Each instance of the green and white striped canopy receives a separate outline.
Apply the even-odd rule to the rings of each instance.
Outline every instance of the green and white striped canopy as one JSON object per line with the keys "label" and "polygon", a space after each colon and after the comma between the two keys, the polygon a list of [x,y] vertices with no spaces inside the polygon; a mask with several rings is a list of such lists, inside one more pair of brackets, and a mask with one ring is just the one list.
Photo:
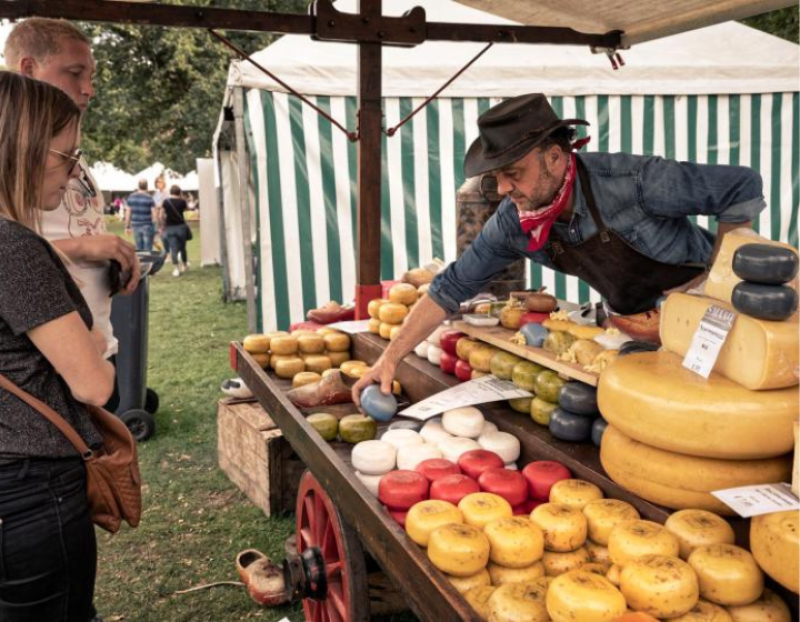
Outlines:
{"label": "green and white striped canopy", "polygon": [[[250,88],[245,95],[245,127],[250,160],[251,182],[255,191],[258,329],[281,329],[304,318],[307,311],[330,300],[347,301],[354,297],[356,278],[356,146],[296,97],[282,93]],[[575,117],[589,120],[592,139],[586,150],[654,154],[689,162],[748,165],[762,174],[768,207],[754,226],[762,235],[797,246],[800,191],[799,97],[797,92],[730,95],[643,95],[551,96],[552,105],[562,118]],[[500,100],[485,98],[443,98],[434,102],[390,138],[383,137],[382,178],[381,276],[388,281],[436,257],[451,261],[456,257],[456,192],[464,181],[463,160],[466,149],[476,136],[478,115]],[[599,299],[598,294],[577,279],[530,264],[529,281],[532,286],[545,285],[560,298],[578,302]],[[351,128],[356,126],[356,99],[348,96],[311,96],[312,101]],[[385,126],[392,126],[422,102],[420,98],[389,97],[384,99]],[[714,230],[716,224],[701,216],[699,223]]]}

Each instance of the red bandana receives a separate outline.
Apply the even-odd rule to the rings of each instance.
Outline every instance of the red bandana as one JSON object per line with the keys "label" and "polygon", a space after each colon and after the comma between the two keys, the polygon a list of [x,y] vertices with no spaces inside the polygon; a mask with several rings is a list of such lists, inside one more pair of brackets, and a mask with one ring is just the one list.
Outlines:
{"label": "red bandana", "polygon": [[[527,251],[536,251],[542,248],[548,239],[551,227],[567,205],[573,191],[577,167],[574,151],[570,156],[562,185],[556,194],[551,204],[534,211],[519,212],[520,224],[523,232],[531,236]],[[575,142],[573,147],[578,150],[588,142],[588,137]]]}

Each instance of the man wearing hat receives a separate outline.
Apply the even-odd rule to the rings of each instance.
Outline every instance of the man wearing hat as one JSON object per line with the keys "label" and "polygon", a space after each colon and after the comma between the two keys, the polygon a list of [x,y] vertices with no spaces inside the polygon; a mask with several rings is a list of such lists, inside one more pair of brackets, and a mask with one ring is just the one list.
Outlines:
{"label": "man wearing hat", "polygon": [[[581,119],[560,120],[542,93],[515,97],[491,108],[478,119],[479,138],[471,145],[464,163],[467,178],[491,172],[497,178],[498,192],[506,197],[466,252],[433,280],[426,297],[418,302],[403,329],[378,362],[354,387],[354,397],[371,382],[381,382],[383,392],[389,393],[397,363],[449,315],[458,311],[462,302],[474,297],[491,278],[512,262],[524,257],[563,273],[578,276],[600,293],[610,312],[627,316],[651,311],[666,290],[685,289],[703,280],[726,232],[749,225],[765,207],[760,174],[746,167],[701,165],[622,153],[575,153],[588,139],[575,142],[574,124],[589,125]],[[716,236],[694,224],[689,217],[698,215],[715,216],[719,228]]]}

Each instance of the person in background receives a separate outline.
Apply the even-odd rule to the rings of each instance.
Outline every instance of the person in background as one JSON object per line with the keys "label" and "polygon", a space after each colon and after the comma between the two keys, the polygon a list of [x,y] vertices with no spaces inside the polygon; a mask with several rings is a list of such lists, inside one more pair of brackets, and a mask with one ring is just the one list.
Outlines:
{"label": "person in background", "polygon": [[188,239],[188,225],[184,219],[184,215],[187,209],[187,203],[182,197],[181,188],[173,184],[170,189],[170,195],[163,201],[161,212],[162,219],[161,223],[165,233],[165,237],[173,266],[172,277],[178,277],[190,267],[186,247]]}
{"label": "person in background", "polygon": [[126,201],[125,228],[126,232],[132,232],[136,249],[138,251],[152,252],[155,223],[158,219],[157,210],[153,199],[148,192],[148,183],[146,178],[138,181],[138,190],[128,196]]}
{"label": "person in background", "polygon": [[[116,235],[107,232],[103,216],[102,195],[82,156],[78,165],[79,176],[70,179],[61,204],[57,209],[41,213],[41,234],[70,260],[67,265],[70,273],[81,286],[81,292],[91,309],[95,326],[106,338],[106,357],[115,365],[118,346],[111,323],[111,308],[109,268],[111,260],[118,262],[122,270],[131,275],[121,294],[131,294],[139,282],[140,266],[133,245]],[[30,18],[16,24],[6,40],[4,50],[5,62],[10,70],[48,83],[64,91],[85,114],[95,93],[93,83],[95,64],[89,40],[84,33],[67,21],[41,18]],[[115,383],[115,391],[106,406],[106,410],[115,411],[119,400],[119,391]]]}
{"label": "person in background", "polygon": [[[154,183],[155,187],[155,191],[151,194],[157,210],[157,215],[156,222],[160,222],[163,220],[162,209],[163,201],[169,196],[166,190],[166,183],[163,174],[156,178]],[[160,240],[165,254],[169,252],[168,241],[163,226],[158,229],[158,237]],[[154,246],[158,243],[154,242]]]}
{"label": "person in background", "polygon": [[[75,429],[89,447],[96,448],[103,442],[83,404],[102,405],[108,401],[114,386],[114,367],[103,355],[107,347],[106,336],[94,326],[91,311],[55,247],[38,234],[42,213],[59,209],[71,181],[80,178],[80,110],[64,92],[46,83],[9,72],[0,72],[0,374],[54,409]],[[0,620],[27,622],[86,622],[97,619],[93,603],[97,558],[95,533],[89,512],[84,461],[70,442],[41,413],[4,389],[0,389],[0,508],[2,543],[0,556]]]}

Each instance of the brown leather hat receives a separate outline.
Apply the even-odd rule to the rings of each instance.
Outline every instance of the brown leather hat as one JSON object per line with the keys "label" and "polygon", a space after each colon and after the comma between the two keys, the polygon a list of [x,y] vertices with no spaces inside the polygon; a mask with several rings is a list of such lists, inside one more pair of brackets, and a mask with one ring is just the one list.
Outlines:
{"label": "brown leather hat", "polygon": [[471,145],[466,155],[464,167],[466,177],[472,177],[501,168],[518,160],[527,154],[557,129],[578,124],[589,125],[587,121],[580,119],[559,119],[544,94],[536,93],[511,98],[493,107],[481,115],[478,120],[479,136]]}

